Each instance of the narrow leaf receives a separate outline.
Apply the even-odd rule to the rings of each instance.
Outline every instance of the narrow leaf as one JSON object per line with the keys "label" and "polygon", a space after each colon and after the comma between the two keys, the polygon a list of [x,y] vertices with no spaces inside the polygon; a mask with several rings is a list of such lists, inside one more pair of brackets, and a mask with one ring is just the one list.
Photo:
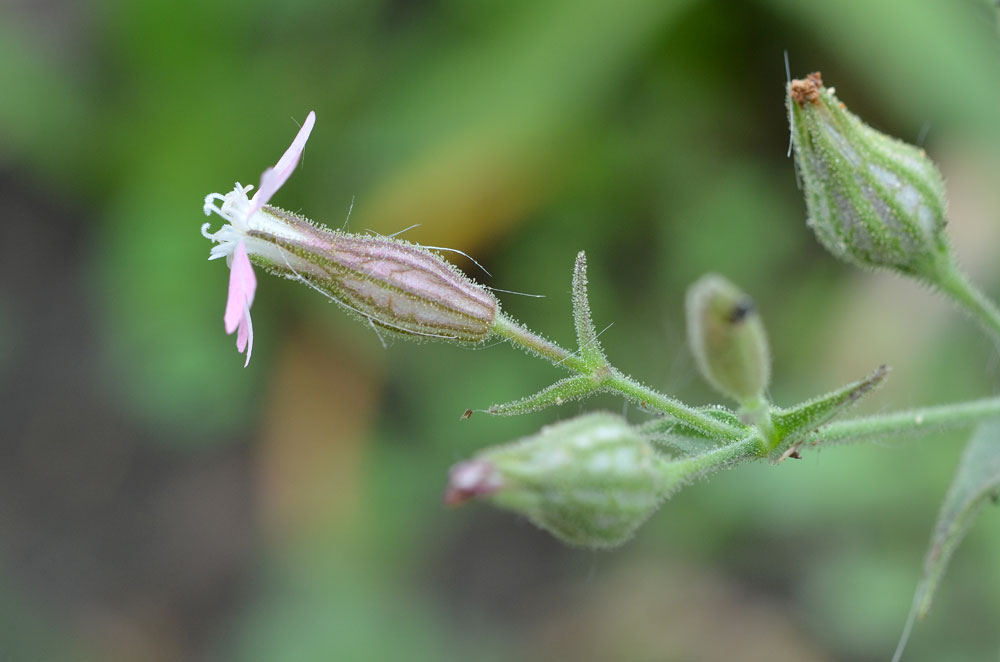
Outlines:
{"label": "narrow leaf", "polygon": [[898,660],[906,643],[914,620],[924,618],[929,611],[936,589],[953,553],[973,523],[980,510],[987,504],[996,499],[997,491],[1000,487],[1000,421],[990,421],[979,426],[965,449],[940,511],[925,561],[922,578],[916,590],[912,609],[894,658]]}
{"label": "narrow leaf", "polygon": [[580,251],[577,256],[574,268],[572,284],[572,295],[574,322],[581,356],[588,365],[595,367],[606,364],[606,359],[600,346],[596,329],[592,320],[587,290],[586,257],[584,252]]}
{"label": "narrow leaf", "polygon": [[598,390],[598,384],[588,376],[577,376],[567,378],[559,381],[533,395],[506,403],[493,405],[485,412],[495,415],[517,415],[537,411],[553,405],[559,405],[588,396]]}
{"label": "narrow leaf", "polygon": [[929,610],[934,591],[952,554],[973,522],[980,509],[994,497],[1000,484],[1000,422],[992,421],[982,425],[977,429],[965,450],[942,507],[926,559],[920,594],[918,618],[923,618]]}
{"label": "narrow leaf", "polygon": [[884,381],[889,371],[887,367],[882,365],[866,378],[788,409],[775,409],[772,413],[772,419],[776,434],[781,441],[775,451],[780,455],[794,444],[802,440],[805,436],[844,411],[864,395],[872,391]]}

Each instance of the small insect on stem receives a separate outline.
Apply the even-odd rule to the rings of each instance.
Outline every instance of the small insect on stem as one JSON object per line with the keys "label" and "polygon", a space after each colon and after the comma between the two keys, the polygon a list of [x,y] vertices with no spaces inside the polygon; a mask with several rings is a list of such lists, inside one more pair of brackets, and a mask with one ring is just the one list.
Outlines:
{"label": "small insect on stem", "polygon": [[799,448],[801,447],[801,442],[794,445],[789,448],[777,459],[776,464],[780,464],[785,460],[790,458],[795,459],[803,459],[799,452]]}

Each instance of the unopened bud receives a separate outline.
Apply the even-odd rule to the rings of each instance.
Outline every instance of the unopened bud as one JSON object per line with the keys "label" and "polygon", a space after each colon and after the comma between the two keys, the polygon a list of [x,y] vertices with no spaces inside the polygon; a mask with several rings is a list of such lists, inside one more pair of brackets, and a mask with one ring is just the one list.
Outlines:
{"label": "unopened bud", "polygon": [[703,277],[690,287],[687,294],[686,307],[689,345],[698,367],[704,378],[717,390],[746,406],[758,404],[770,380],[770,356],[765,329],[751,298],[732,283],[720,275],[710,274]]}
{"label": "unopened bud", "polygon": [[866,267],[886,267],[931,280],[935,278],[935,266],[948,252],[948,242],[944,231],[946,203],[941,175],[923,150],[883,134],[866,125],[837,99],[832,88],[825,88],[818,72],[804,79],[790,81],[786,98],[797,164],[805,194],[810,225],[823,245],[838,258]]}
{"label": "unopened bud", "polygon": [[619,546],[655,511],[665,491],[665,462],[646,441],[619,416],[605,413],[592,413],[544,428],[537,434],[514,443],[485,450],[473,459],[456,465],[451,471],[444,501],[452,506],[473,497],[484,497],[497,506],[519,513],[567,543],[595,548]]}

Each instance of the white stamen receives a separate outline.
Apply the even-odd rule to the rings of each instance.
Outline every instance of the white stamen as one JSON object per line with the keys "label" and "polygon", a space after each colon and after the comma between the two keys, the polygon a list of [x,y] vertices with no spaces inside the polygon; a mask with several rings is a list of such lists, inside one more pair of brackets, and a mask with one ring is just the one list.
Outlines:
{"label": "white stamen", "polygon": [[252,185],[244,186],[237,182],[233,190],[226,194],[212,193],[206,196],[203,208],[206,215],[217,214],[227,223],[216,232],[210,232],[210,224],[205,224],[202,229],[203,236],[217,243],[211,250],[209,259],[230,258],[238,242],[248,239],[248,232],[252,230],[294,241],[302,241],[306,238],[300,233],[289,227],[287,223],[263,210],[259,210],[249,216],[249,213],[253,207],[253,201],[246,195],[254,188]]}

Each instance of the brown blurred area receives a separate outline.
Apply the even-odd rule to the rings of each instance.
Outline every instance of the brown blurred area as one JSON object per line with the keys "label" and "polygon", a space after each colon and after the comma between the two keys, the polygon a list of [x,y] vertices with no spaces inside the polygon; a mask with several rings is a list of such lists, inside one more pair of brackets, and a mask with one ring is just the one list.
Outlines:
{"label": "brown blurred area", "polygon": [[87,244],[85,214],[6,172],[0,178],[0,194],[5,206],[0,257],[5,313],[17,319],[17,342],[5,358],[0,394],[6,412],[0,466],[0,553],[7,577],[15,577],[13,591],[24,595],[13,603],[47,613],[53,622],[120,659],[190,659],[205,648],[247,593],[255,539],[259,538],[258,505],[251,445],[230,443],[202,455],[179,453],[169,445],[171,431],[140,424],[123,412],[100,364],[103,352],[96,317],[100,304],[87,287],[82,249]]}

